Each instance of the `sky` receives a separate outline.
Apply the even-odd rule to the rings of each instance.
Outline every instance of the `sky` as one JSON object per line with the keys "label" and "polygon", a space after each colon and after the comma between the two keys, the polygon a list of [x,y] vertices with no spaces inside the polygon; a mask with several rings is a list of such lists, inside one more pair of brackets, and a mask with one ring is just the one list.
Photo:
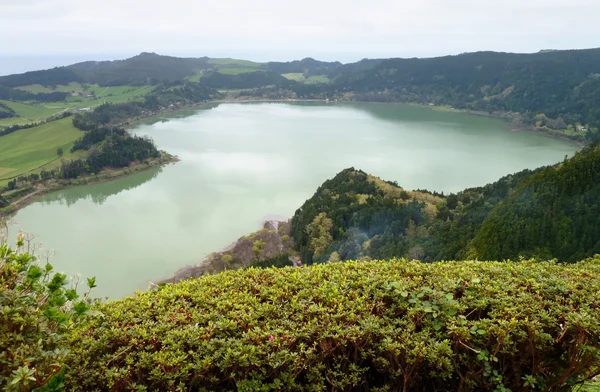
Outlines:
{"label": "sky", "polygon": [[0,74],[73,63],[78,61],[126,58],[144,51],[171,55],[197,57],[205,56],[242,58],[257,61],[284,61],[309,57],[331,61],[351,62],[366,58],[395,57],[427,57],[483,50],[518,52],[536,52],[542,50],[600,47],[600,24],[596,22],[600,11],[600,0],[306,0],[299,1],[275,0],[0,0]]}

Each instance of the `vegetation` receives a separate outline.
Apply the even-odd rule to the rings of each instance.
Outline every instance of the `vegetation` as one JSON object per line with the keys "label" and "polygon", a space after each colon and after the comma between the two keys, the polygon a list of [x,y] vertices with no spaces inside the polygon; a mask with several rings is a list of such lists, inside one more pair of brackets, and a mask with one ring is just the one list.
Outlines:
{"label": "vegetation", "polygon": [[46,86],[47,85],[36,84],[14,87],[20,90],[27,91],[34,94],[43,93],[59,92],[72,93],[83,93],[85,89],[85,86],[78,82],[71,82],[66,85]]}
{"label": "vegetation", "polygon": [[144,96],[143,100],[136,102],[131,102],[116,104],[106,103],[95,108],[95,110],[76,114],[73,119],[73,124],[80,129],[88,131],[101,126],[118,124],[132,118],[170,107],[179,107],[188,104],[203,102],[220,97],[221,95],[218,91],[202,85],[191,83],[186,83],[182,85],[176,84],[171,86],[167,85],[158,86],[150,93]]}
{"label": "vegetation", "polygon": [[219,68],[218,67],[217,72],[224,74],[237,74],[244,73],[254,72],[258,71],[254,68],[241,68],[229,67],[227,68]]}
{"label": "vegetation", "polygon": [[81,77],[71,70],[64,67],[57,67],[49,70],[33,71],[24,73],[5,76],[0,77],[0,85],[11,87],[34,85],[38,84],[45,86],[67,85],[70,82],[80,82],[82,81]]}
{"label": "vegetation", "polygon": [[45,93],[41,93],[35,94],[25,91],[4,86],[0,84],[0,99],[12,101],[27,101],[50,102],[54,102],[61,101],[65,100],[68,94],[60,92]]}
{"label": "vegetation", "polygon": [[523,179],[514,189],[490,214],[483,223],[472,244],[480,259],[527,257],[532,256],[570,261],[600,252],[600,207],[597,202],[600,198],[600,148],[594,147],[554,167],[543,168],[532,175]]}
{"label": "vegetation", "polygon": [[15,249],[11,249],[3,238],[0,244],[0,304],[2,308],[0,315],[0,388],[4,391],[29,391],[33,390],[41,392],[60,391],[64,390],[64,363],[72,353],[68,350],[67,339],[69,334],[86,322],[91,303],[89,296],[91,289],[95,287],[95,278],[87,279],[88,289],[83,298],[78,295],[79,280],[72,281],[69,288],[65,274],[55,273],[51,264],[37,262],[31,242],[23,235],[19,233]]}
{"label": "vegetation", "polygon": [[4,118],[8,118],[15,117],[17,116],[16,112],[9,106],[2,102],[0,102],[0,119]]}
{"label": "vegetation", "polygon": [[[70,151],[75,141],[82,136],[82,132],[73,126],[71,118],[67,117],[59,120],[50,122],[27,129],[21,129],[4,136],[0,136],[0,182],[34,171],[54,161],[58,158],[56,154],[58,147],[62,148],[64,152]],[[67,153],[64,158],[70,158],[75,156]]]}
{"label": "vegetation", "polygon": [[289,83],[288,79],[277,73],[261,71],[233,74],[224,74],[216,71],[205,74],[200,81],[201,84],[214,88],[231,89],[249,89],[263,86],[274,85],[279,85]]}
{"label": "vegetation", "polygon": [[334,251],[342,260],[362,258],[381,259],[404,257],[428,261],[473,258],[497,260],[535,257],[565,261],[574,261],[600,252],[600,214],[597,203],[600,197],[600,147],[595,143],[573,157],[557,165],[532,171],[528,170],[505,177],[494,183],[483,187],[467,189],[457,194],[446,195],[424,191],[406,191],[398,186],[354,169],[344,170],[331,180],[326,181],[317,191],[293,216],[291,232],[296,247],[305,263],[328,261]]}
{"label": "vegetation", "polygon": [[79,390],[241,390],[245,391],[294,390],[503,390],[522,391],[535,389],[557,391],[584,381],[600,370],[600,321],[594,310],[598,305],[600,258],[571,265],[525,261],[517,263],[455,262],[425,264],[403,260],[335,263],[300,269],[252,269],[218,274],[167,286],[102,306],[103,317],[98,317],[72,335],[70,344],[75,354],[69,364],[67,386]]}
{"label": "vegetation", "polygon": [[39,120],[59,114],[60,112],[64,112],[64,107],[56,107],[48,105],[48,106],[36,104],[27,104],[20,102],[0,101],[0,103],[11,109],[15,114],[15,115],[20,117],[26,122],[35,121]]}
{"label": "vegetation", "polygon": [[[285,63],[256,63],[230,59],[183,59],[147,53],[123,61],[78,63],[73,66],[0,77],[0,119],[31,121],[62,113],[44,123],[10,126],[0,130],[0,179],[9,190],[0,196],[0,209],[11,209],[19,199],[40,191],[48,183],[65,184],[80,176],[92,176],[107,168],[125,168],[136,162],[157,162],[161,154],[150,139],[132,136],[121,127],[134,118],[223,97],[216,89],[236,90],[237,97],[300,98],[419,102],[494,113],[512,113],[514,123],[590,143],[582,152],[556,165],[506,176],[494,183],[449,195],[425,190],[410,191],[351,167],[325,183],[295,214],[291,223],[274,224],[239,240],[230,249],[210,255],[201,265],[184,270],[177,279],[217,273],[102,305],[89,317],[89,292],[79,299],[76,287],[66,288],[66,277],[36,263],[34,246],[20,235],[14,251],[1,240],[0,244],[0,388],[10,391],[107,390],[263,390],[427,390],[564,391],[583,384],[600,371],[600,281],[600,224],[600,144],[594,140],[600,127],[600,50],[555,51],[530,55],[483,52],[429,59],[366,60],[345,65],[307,59]],[[516,261],[497,262],[438,262],[469,259]],[[318,264],[305,268],[282,268],[300,264]],[[86,107],[71,118],[68,110]]]}
{"label": "vegetation", "polygon": [[[592,141],[600,128],[600,76],[600,49],[588,50],[548,51],[532,54],[481,52],[425,59],[365,59],[355,63],[323,62],[308,58],[299,61],[259,63],[235,59],[179,58],[146,53],[122,61],[86,62],[65,67],[0,77],[0,99],[12,101],[64,101],[71,91],[78,91],[81,85],[98,85],[90,90],[95,97],[102,97],[102,101],[91,103],[91,107],[106,102],[118,103],[127,100],[141,100],[155,85],[167,90],[174,84],[204,85],[212,88],[232,90],[243,89],[237,96],[274,99],[285,98],[415,102],[512,116],[516,127],[526,127],[584,142]],[[0,116],[8,118],[9,111],[0,109]],[[70,103],[78,97],[68,97]]]}
{"label": "vegetation", "polygon": [[271,62],[267,64],[267,70],[281,74],[300,73],[306,78],[310,76],[332,74],[342,67],[341,62],[324,62],[312,59],[313,58],[305,58],[305,59],[288,62]]}
{"label": "vegetation", "polygon": [[198,277],[207,274],[216,274],[224,271],[254,267],[278,267],[291,266],[290,256],[295,255],[292,246],[292,242],[289,236],[290,230],[289,222],[278,222],[274,224],[269,221],[264,224],[263,229],[240,238],[226,250],[209,254],[199,265],[182,268],[173,277],[162,282],[165,283],[175,283],[186,279]]}

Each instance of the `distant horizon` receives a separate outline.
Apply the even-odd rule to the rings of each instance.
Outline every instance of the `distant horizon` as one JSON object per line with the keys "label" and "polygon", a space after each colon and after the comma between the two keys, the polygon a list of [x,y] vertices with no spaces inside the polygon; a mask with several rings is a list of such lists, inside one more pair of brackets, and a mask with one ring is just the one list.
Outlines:
{"label": "distant horizon", "polygon": [[227,58],[247,60],[260,63],[275,62],[287,62],[309,58],[326,62],[334,62],[338,61],[344,64],[353,63],[365,59],[416,58],[430,58],[459,55],[468,53],[487,52],[522,54],[533,54],[545,51],[592,50],[600,47],[590,48],[546,48],[528,52],[522,51],[478,50],[456,53],[400,53],[396,55],[381,53],[366,53],[362,56],[354,53],[315,53],[306,55],[259,52],[220,52],[208,51],[204,54],[190,51],[182,52],[178,51],[172,52],[166,51],[140,50],[136,52],[75,53],[73,52],[30,54],[19,53],[15,54],[0,54],[0,76],[3,76],[72,65],[78,63],[88,61],[107,61],[124,60],[145,53],[154,53],[162,56],[197,58],[205,57],[216,58]]}

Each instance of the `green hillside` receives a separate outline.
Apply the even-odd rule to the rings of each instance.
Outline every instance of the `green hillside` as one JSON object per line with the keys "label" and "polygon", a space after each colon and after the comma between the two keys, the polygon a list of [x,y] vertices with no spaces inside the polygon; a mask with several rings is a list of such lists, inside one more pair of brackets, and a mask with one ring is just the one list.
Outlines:
{"label": "green hillside", "polygon": [[10,178],[39,171],[43,165],[46,170],[60,164],[57,153],[57,148],[62,148],[65,153],[64,158],[69,158],[73,156],[69,152],[75,141],[82,136],[82,132],[73,126],[71,116],[66,118],[48,123],[32,128],[20,130],[4,136],[0,136],[0,185],[4,185]]}
{"label": "green hillside", "polygon": [[600,212],[597,202],[600,198],[600,147],[594,144],[563,163],[533,171],[526,170],[503,178],[496,182],[483,187],[467,189],[457,194],[446,195],[424,191],[409,191],[358,170],[348,169],[327,181],[296,212],[292,220],[292,235],[296,247],[306,263],[340,259],[405,257],[427,261],[472,258],[496,260],[534,257],[572,261],[600,253]]}
{"label": "green hillside", "polygon": [[[0,77],[0,99],[16,101],[34,101],[45,102],[71,100],[70,94],[84,84],[96,85],[100,88],[132,86],[162,86],[167,87],[187,81],[225,90],[248,90],[235,92],[234,97],[326,99],[369,101],[393,101],[440,105],[456,108],[500,114],[513,117],[515,125],[587,142],[594,138],[600,127],[600,49],[547,51],[533,54],[482,52],[423,59],[365,59],[355,63],[324,62],[309,58],[294,61],[259,63],[238,59],[182,58],[146,53],[124,60],[112,61],[90,61],[54,69]],[[108,102],[124,102],[111,98]]]}
{"label": "green hillside", "polygon": [[[0,100],[0,102],[13,110],[20,118],[20,123],[27,123],[39,120],[58,114],[68,108],[68,106],[65,102],[49,103],[26,103]],[[0,124],[2,124],[3,120],[0,120]]]}

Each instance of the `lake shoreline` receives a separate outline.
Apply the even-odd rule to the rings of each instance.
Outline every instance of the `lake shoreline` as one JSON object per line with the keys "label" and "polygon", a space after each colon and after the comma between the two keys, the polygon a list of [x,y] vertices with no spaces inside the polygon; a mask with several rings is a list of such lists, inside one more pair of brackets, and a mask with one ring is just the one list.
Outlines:
{"label": "lake shoreline", "polygon": [[[518,114],[507,112],[495,112],[491,113],[483,111],[479,111],[464,109],[457,109],[445,106],[433,106],[421,104],[408,104],[423,107],[430,108],[433,110],[444,112],[460,113],[477,116],[502,119],[509,121],[514,120]],[[549,137],[554,139],[567,141],[575,144],[581,148],[585,147],[586,143],[570,138],[570,137],[553,132],[549,132],[541,130],[534,126],[520,123],[522,124],[516,125],[512,124],[509,128],[511,132],[529,132]]]}
{"label": "lake shoreline", "polygon": [[[8,206],[0,209],[0,219],[4,219],[13,215],[21,209],[29,205],[37,200],[44,195],[55,192],[80,186],[97,184],[112,181],[132,174],[136,174],[156,167],[178,162],[180,161],[178,157],[161,151],[162,154],[160,158],[142,162],[134,163],[126,168],[114,169],[107,169],[99,174],[67,180],[48,180],[45,185],[43,181],[31,187],[31,192],[15,201]],[[41,184],[41,188],[37,186]]]}
{"label": "lake shoreline", "polygon": [[[508,121],[515,118],[515,114],[507,112],[503,113],[497,112],[491,113],[487,112],[452,108],[453,107],[404,102],[377,102],[350,100],[298,99],[292,98],[281,99],[247,98],[227,98],[216,100],[206,101],[182,106],[175,108],[166,108],[150,115],[145,115],[128,119],[117,125],[124,127],[129,130],[140,123],[147,120],[156,119],[167,114],[175,114],[212,105],[243,103],[321,103],[334,106],[341,104],[355,103],[398,104],[419,107],[442,112],[459,113],[470,115],[502,119]],[[45,194],[82,185],[89,185],[97,183],[110,181],[160,165],[178,162],[179,158],[161,150],[163,155],[157,164],[153,161],[141,167],[136,165],[123,169],[114,170],[109,168],[102,177],[90,176],[61,183],[60,185],[42,189],[28,194],[5,208],[0,209],[0,218],[4,218],[15,213],[22,208],[30,204]],[[586,144],[565,136],[539,130],[534,127],[523,124],[519,126],[509,126],[508,129],[513,132],[529,132],[559,140],[567,141],[583,148]],[[129,170],[135,167],[133,171]]]}
{"label": "lake shoreline", "polygon": [[[464,109],[458,109],[442,105],[432,105],[410,102],[379,102],[352,100],[299,99],[294,98],[276,99],[252,98],[226,98],[222,99],[209,101],[187,105],[174,109],[167,109],[151,115],[136,118],[132,121],[127,121],[120,125],[131,127],[143,121],[159,117],[165,114],[171,113],[175,114],[189,110],[199,109],[205,106],[217,104],[270,103],[321,103],[331,105],[351,103],[395,104],[399,104],[419,107],[442,112],[458,113],[476,116],[502,119],[508,121],[514,120],[518,113],[506,112],[489,112]],[[530,126],[523,124],[516,126],[513,124],[508,126],[509,130],[515,132],[529,132],[549,137],[554,139],[567,141],[575,144],[580,148],[585,147],[586,143],[574,139],[557,133],[540,130],[534,126]]]}

